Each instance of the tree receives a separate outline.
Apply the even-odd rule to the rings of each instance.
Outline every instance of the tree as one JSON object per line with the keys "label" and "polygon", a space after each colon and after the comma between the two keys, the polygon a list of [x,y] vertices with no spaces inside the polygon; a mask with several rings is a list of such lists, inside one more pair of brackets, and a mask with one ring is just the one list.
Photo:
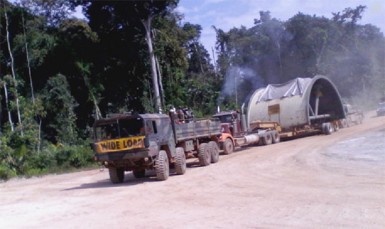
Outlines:
{"label": "tree", "polygon": [[50,122],[45,122],[47,126],[46,127],[46,137],[53,142],[64,144],[73,144],[77,143],[78,135],[76,125],[76,115],[74,111],[78,105],[75,100],[71,94],[70,88],[67,80],[64,75],[59,74],[52,77],[48,80],[46,85],[42,93],[42,101],[44,102],[47,113],[46,119]]}
{"label": "tree", "polygon": [[[217,50],[219,54],[218,65],[222,74],[226,74],[225,82],[234,82],[234,69],[251,70],[253,75],[245,86],[255,83],[255,87],[248,88],[241,85],[242,91],[252,91],[269,83],[282,83],[297,77],[312,77],[317,74],[327,75],[335,82],[343,97],[352,97],[364,91],[370,94],[372,98],[378,98],[381,90],[378,85],[384,85],[382,58],[385,50],[379,47],[384,47],[384,37],[376,27],[369,25],[359,26],[358,22],[362,17],[366,6],[359,6],[355,8],[347,8],[342,12],[334,13],[332,18],[319,17],[315,15],[311,16],[302,13],[298,13],[285,22],[281,22],[271,17],[269,12],[260,12],[260,18],[255,20],[255,25],[250,28],[243,27],[231,29],[227,32],[215,28],[217,33]],[[248,95],[240,97],[241,102]]]}
{"label": "tree", "polygon": [[71,1],[65,0],[16,0],[17,3],[22,7],[29,10],[33,15],[38,16],[43,19],[45,23],[49,26],[56,26],[60,25],[61,21],[69,16],[75,9],[75,5]]}
{"label": "tree", "polygon": [[[145,61],[150,65],[154,95],[153,97],[155,101],[155,111],[161,109],[161,101],[159,89],[159,76],[157,75],[156,64],[153,45],[152,24],[154,18],[163,15],[172,8],[176,6],[176,1],[169,0],[165,1],[157,1],[150,0],[146,1],[132,1],[110,2],[91,2],[86,8],[86,16],[89,17],[91,27],[97,30],[101,28],[100,32],[105,33],[105,27],[98,27],[108,23],[113,24],[109,32],[121,33],[123,31],[131,30],[126,34],[136,36],[134,41],[139,42],[137,41],[138,37],[142,37],[147,47],[149,57],[149,61]],[[100,21],[100,17],[107,19],[107,21]],[[128,46],[129,42],[123,45]]]}
{"label": "tree", "polygon": [[[5,9],[4,12],[6,27],[6,36],[7,46],[9,54],[10,60],[11,73],[13,81],[13,86],[14,90],[13,91],[15,98],[16,104],[16,108],[18,120],[18,123],[20,127],[20,132],[23,137],[23,128],[20,108],[18,90],[18,82],[16,78],[15,65],[15,61],[13,55],[11,44],[9,29],[9,21],[8,16],[7,9]],[[11,125],[13,125],[11,120],[10,118]]]}

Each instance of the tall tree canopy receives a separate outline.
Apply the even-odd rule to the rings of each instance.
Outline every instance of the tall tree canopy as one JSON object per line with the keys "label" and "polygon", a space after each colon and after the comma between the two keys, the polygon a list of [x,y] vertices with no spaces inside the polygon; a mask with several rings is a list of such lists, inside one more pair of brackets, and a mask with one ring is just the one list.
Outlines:
{"label": "tall tree canopy", "polygon": [[[385,40],[383,35],[378,28],[372,25],[363,25],[357,24],[362,17],[366,6],[359,6],[353,9],[349,7],[342,12],[333,13],[333,18],[312,16],[299,13],[285,22],[272,18],[269,12],[260,12],[260,18],[255,20],[255,25],[250,28],[241,27],[232,29],[226,32],[217,28],[217,52],[219,53],[218,64],[221,73],[226,77],[226,81],[232,81],[236,78],[249,83],[243,85],[237,85],[239,91],[250,91],[270,83],[282,83],[297,77],[312,77],[317,74],[327,75],[335,82],[342,96],[346,98],[357,97],[368,99],[375,104],[380,96],[384,96],[385,90],[385,68],[383,64]],[[243,71],[252,71],[251,78],[239,73]],[[242,96],[241,101],[247,98],[247,94]],[[234,97],[235,92],[229,93]],[[254,83],[253,89],[249,86]],[[234,71],[235,66],[239,71]]]}

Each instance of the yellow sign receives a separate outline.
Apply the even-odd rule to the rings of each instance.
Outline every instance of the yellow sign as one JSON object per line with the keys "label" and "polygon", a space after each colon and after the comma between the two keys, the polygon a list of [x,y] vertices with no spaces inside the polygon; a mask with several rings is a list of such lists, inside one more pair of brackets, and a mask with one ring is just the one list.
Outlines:
{"label": "yellow sign", "polygon": [[140,148],[144,148],[144,140],[145,136],[139,136],[137,137],[133,137],[117,139],[103,141],[96,143],[96,149],[98,153],[115,152],[133,149]]}

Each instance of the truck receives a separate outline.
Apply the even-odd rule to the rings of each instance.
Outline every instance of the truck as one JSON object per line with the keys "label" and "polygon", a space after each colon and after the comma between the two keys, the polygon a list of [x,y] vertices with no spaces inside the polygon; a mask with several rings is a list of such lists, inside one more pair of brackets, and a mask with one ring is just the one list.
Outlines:
{"label": "truck", "polygon": [[344,111],[340,95],[335,85],[326,77],[321,75],[318,75],[312,78],[297,78],[282,84],[270,84],[263,88],[256,89],[242,106],[240,112],[231,111],[218,113],[214,117],[219,118],[222,123],[222,135],[220,141],[225,154],[231,153],[235,146],[239,146],[257,144],[265,145],[278,142],[284,138],[294,138],[311,134],[322,133],[328,135],[337,130],[341,120],[345,119],[346,115]]}
{"label": "truck", "polygon": [[280,140],[280,136],[279,134],[281,130],[279,123],[275,122],[265,121],[255,121],[251,122],[247,126],[245,115],[237,111],[227,111],[223,112],[219,112],[212,117],[219,119],[221,123],[221,130],[222,134],[219,140],[220,145],[220,149],[223,150],[224,154],[230,154],[234,151],[235,147],[239,147],[253,145],[268,145],[274,143],[278,143]]}
{"label": "truck", "polygon": [[176,174],[183,175],[186,171],[186,158],[194,157],[199,159],[199,164],[203,166],[218,162],[219,158],[219,148],[218,144],[221,133],[220,124],[218,120],[207,119],[197,120],[180,120],[173,115],[159,114],[147,114],[124,113],[120,114],[112,114],[107,117],[95,121],[93,127],[93,148],[96,160],[109,170],[110,179],[112,183],[122,183],[124,180],[125,171],[132,171],[135,178],[144,178],[147,170],[155,170],[156,176],[158,180],[167,180],[170,173],[170,168],[174,168]]}
{"label": "truck", "polygon": [[344,103],[343,105],[345,114],[345,119],[343,119],[342,118],[340,127],[349,127],[355,125],[361,124],[363,122],[364,116],[363,112],[355,107],[355,106],[348,103]]}

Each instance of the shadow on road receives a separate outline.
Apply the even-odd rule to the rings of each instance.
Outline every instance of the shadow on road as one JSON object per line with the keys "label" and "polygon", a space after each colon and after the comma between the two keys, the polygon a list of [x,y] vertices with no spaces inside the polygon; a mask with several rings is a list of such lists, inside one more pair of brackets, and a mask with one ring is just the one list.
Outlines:
{"label": "shadow on road", "polygon": [[[121,183],[115,184],[111,183],[110,179],[105,179],[97,181],[90,183],[86,183],[82,184],[79,186],[63,189],[62,191],[67,191],[85,189],[109,188],[117,188],[121,187],[132,186],[144,183],[155,182],[161,182],[156,179],[156,176],[155,171],[151,170],[146,170],[146,176],[143,178],[135,178],[132,173],[133,172],[127,172],[125,173],[125,177],[123,183]],[[187,168],[192,168],[201,167],[197,161],[188,161],[187,164]],[[170,177],[174,176],[178,176],[175,173],[174,169],[170,169]]]}
{"label": "shadow on road", "polygon": [[106,179],[97,181],[90,183],[86,183],[82,184],[79,186],[63,189],[62,191],[67,191],[83,189],[87,189],[106,188],[117,188],[121,187],[132,186],[144,183],[153,182],[158,182],[153,174],[146,175],[146,177],[142,178],[136,178],[131,174],[133,173],[126,173],[125,176],[123,183],[121,183],[115,184],[111,183],[110,179]]}

